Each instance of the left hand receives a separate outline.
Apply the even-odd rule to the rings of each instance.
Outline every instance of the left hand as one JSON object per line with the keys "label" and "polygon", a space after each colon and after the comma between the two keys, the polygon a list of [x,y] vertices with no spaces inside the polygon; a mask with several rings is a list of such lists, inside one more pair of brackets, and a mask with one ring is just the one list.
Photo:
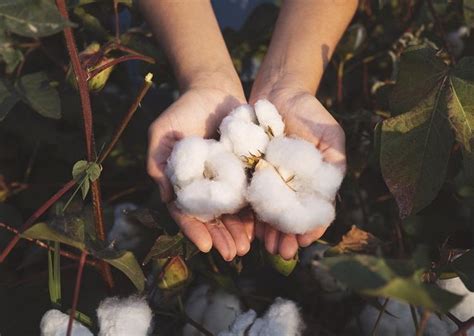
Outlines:
{"label": "left hand", "polygon": [[[313,143],[321,152],[325,161],[335,164],[345,171],[346,167],[345,144],[345,135],[343,129],[318,100],[308,91],[289,87],[280,82],[277,87],[267,92],[254,95],[250,98],[251,104],[261,98],[265,98],[274,104],[283,117],[285,124],[285,131],[287,135],[293,135]],[[256,221],[255,235],[263,241],[268,252],[274,254],[278,253],[285,259],[291,259],[296,255],[298,248],[308,246],[318,239],[323,235],[330,223],[301,235],[289,234],[280,232],[267,223]]]}

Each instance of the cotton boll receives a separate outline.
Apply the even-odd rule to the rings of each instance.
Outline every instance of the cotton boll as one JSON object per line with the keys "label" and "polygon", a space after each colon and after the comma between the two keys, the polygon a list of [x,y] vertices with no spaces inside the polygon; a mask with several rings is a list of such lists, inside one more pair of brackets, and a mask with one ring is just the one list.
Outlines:
{"label": "cotton boll", "polygon": [[[247,199],[252,206],[258,217],[263,221],[269,223],[282,232],[302,234],[318,226],[328,225],[334,220],[335,214],[334,208],[332,204],[314,194],[310,194],[293,190],[289,187],[275,169],[268,165],[263,168],[258,167],[252,178],[250,185],[247,191]],[[262,159],[259,164],[264,162]]]}
{"label": "cotton boll", "polygon": [[139,207],[132,203],[122,203],[114,206],[114,223],[112,228],[109,232],[107,236],[108,240],[115,243],[114,244],[118,249],[129,250],[136,248],[141,241],[142,240],[140,236],[141,231],[139,227],[132,221],[127,217],[127,212],[135,210]]}
{"label": "cotton boll", "polygon": [[133,296],[121,299],[117,297],[108,298],[102,301],[97,309],[97,313],[99,322],[100,330],[99,336],[146,336],[149,331],[152,319],[152,312],[145,299],[137,296]]}
{"label": "cotton boll", "polygon": [[[56,309],[53,309],[46,312],[41,319],[40,328],[42,336],[66,336],[69,319],[69,315],[67,315]],[[80,323],[74,319],[71,336],[93,336],[89,329]]]}
{"label": "cotton boll", "polygon": [[264,129],[252,122],[248,121],[243,118],[238,118],[232,115],[228,115],[222,122],[219,129],[221,135],[220,140],[226,147],[228,149],[240,157],[257,156],[264,152],[269,141],[269,138]]}
{"label": "cotton boll", "polygon": [[230,214],[238,212],[245,204],[245,192],[247,184],[247,180],[242,162],[234,155],[228,152],[221,152],[207,158],[203,174],[206,175],[192,182],[185,187],[177,191],[177,206],[185,212],[190,215],[205,221],[211,220],[223,214]]}
{"label": "cotton boll", "polygon": [[264,158],[279,170],[282,168],[286,169],[290,174],[299,175],[301,178],[310,179],[314,176],[315,170],[321,166],[322,162],[322,155],[313,144],[305,140],[301,139],[285,137],[275,137],[268,145]]}
{"label": "cotton boll", "polygon": [[337,193],[344,177],[343,171],[339,168],[329,163],[322,162],[320,166],[317,168],[315,177],[312,181],[312,188],[320,193],[324,197],[329,200],[334,200]]}
{"label": "cotton boll", "polygon": [[168,160],[166,171],[167,174],[175,188],[181,188],[192,182],[193,180],[201,178],[204,170],[205,162],[209,152],[209,142],[206,140],[195,136],[182,139],[174,145],[173,150]]}
{"label": "cotton boll", "polygon": [[[459,277],[455,277],[455,278],[443,280],[438,280],[437,285],[442,288],[453,293],[464,296],[461,302],[453,308],[450,312],[455,316],[462,321],[465,321],[474,316],[474,293],[469,291]],[[474,330],[472,330],[472,334],[474,335]]]}
{"label": "cotton boll", "polygon": [[245,191],[247,184],[247,179],[243,162],[233,154],[227,151],[222,144],[214,140],[208,140],[192,137],[178,142],[175,146],[168,162],[167,173],[173,183],[177,198],[176,205],[184,212],[199,219],[207,221],[226,213],[235,213],[245,205]]}
{"label": "cotton boll", "polygon": [[[216,335],[220,332],[227,331],[232,324],[241,313],[241,304],[238,298],[233,295],[220,290],[214,291],[207,285],[203,285],[196,288],[192,293],[186,303],[185,311],[187,315],[212,333]],[[183,329],[183,336],[198,336],[202,335],[198,330],[187,323]]]}
{"label": "cotton boll", "polygon": [[255,111],[259,125],[264,128],[265,131],[270,132],[274,136],[281,136],[284,134],[284,130],[285,126],[281,116],[275,106],[266,99],[261,99],[256,102],[254,106]]}
{"label": "cotton boll", "polygon": [[247,104],[244,104],[239,106],[230,112],[229,116],[230,116],[243,121],[256,124],[257,120],[255,112],[252,106]]}
{"label": "cotton boll", "polygon": [[250,329],[248,333],[249,336],[298,336],[302,334],[304,327],[304,323],[300,315],[298,308],[294,302],[280,298],[277,298],[263,317],[256,320]]}
{"label": "cotton boll", "polygon": [[223,331],[218,334],[218,336],[245,336],[245,333],[254,322],[256,319],[257,313],[251,309],[246,312],[239,315],[235,320],[231,326],[229,331]]}

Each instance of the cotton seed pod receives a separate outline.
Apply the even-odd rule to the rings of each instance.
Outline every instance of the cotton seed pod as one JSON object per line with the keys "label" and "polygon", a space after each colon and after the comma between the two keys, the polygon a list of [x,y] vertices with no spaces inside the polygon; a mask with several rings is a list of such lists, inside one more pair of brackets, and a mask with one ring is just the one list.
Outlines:
{"label": "cotton seed pod", "polygon": [[180,141],[175,145],[168,161],[166,172],[172,183],[177,197],[176,204],[184,213],[204,221],[210,221],[224,214],[232,214],[237,212],[246,204],[245,197],[245,192],[247,185],[247,179],[243,163],[232,153],[226,150],[225,146],[214,140],[207,140],[197,137],[189,137]]}
{"label": "cotton seed pod", "polygon": [[[100,49],[100,44],[96,42],[92,42],[84,51],[78,54],[82,64],[86,65],[88,73],[92,72],[99,67],[112,61],[114,58],[103,56],[97,60],[93,60],[97,56]],[[88,86],[89,90],[93,92],[97,92],[103,89],[106,84],[108,79],[114,68],[114,66],[110,66],[105,69],[93,77],[88,80]],[[66,78],[69,83],[77,90],[78,89],[76,77],[71,64],[70,64],[67,71]],[[95,63],[89,65],[91,62]]]}

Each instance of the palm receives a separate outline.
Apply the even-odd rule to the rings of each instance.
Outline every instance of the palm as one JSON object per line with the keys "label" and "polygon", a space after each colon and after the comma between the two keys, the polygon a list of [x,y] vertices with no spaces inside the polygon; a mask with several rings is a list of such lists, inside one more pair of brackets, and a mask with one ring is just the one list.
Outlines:
{"label": "palm", "polygon": [[171,214],[186,235],[203,251],[208,252],[213,245],[227,261],[234,258],[236,254],[243,255],[249,250],[253,232],[253,221],[251,216],[244,214],[232,216],[223,216],[222,220],[217,223],[204,223],[184,214],[171,202],[173,198],[173,190],[164,172],[167,160],[175,143],[185,137],[192,136],[213,137],[221,120],[233,108],[243,103],[243,99],[228,94],[222,91],[213,89],[191,89],[182,96],[161,115],[155,121],[150,127],[149,134],[148,171],[154,180],[159,184],[162,200],[167,203]]}
{"label": "palm", "polygon": [[[286,132],[289,135],[293,135],[311,142],[321,151],[325,160],[339,166],[344,170],[346,165],[345,154],[345,141],[344,132],[337,122],[315,97],[308,93],[295,90],[284,89],[271,92],[267,97],[278,109],[283,116],[285,122]],[[265,245],[268,251],[272,253],[279,253],[285,258],[289,259],[295,255],[299,246],[306,246],[318,239],[323,235],[327,227],[318,228],[303,235],[299,235],[287,234],[279,232],[269,225],[264,223],[257,223],[256,232],[257,236],[265,241]]]}

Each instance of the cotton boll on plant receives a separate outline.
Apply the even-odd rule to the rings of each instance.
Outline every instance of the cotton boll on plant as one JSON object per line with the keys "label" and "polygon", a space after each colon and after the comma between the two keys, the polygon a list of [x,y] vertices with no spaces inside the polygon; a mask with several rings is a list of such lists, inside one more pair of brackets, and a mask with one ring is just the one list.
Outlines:
{"label": "cotton boll on plant", "polygon": [[223,331],[218,334],[218,336],[245,336],[248,329],[253,324],[256,319],[257,315],[254,310],[251,309],[246,312],[239,315],[230,327],[228,331]]}
{"label": "cotton boll on plant", "polygon": [[[43,316],[40,324],[41,336],[66,336],[69,319],[69,315],[65,314],[58,310],[53,309],[46,312]],[[92,332],[86,327],[74,319],[71,336],[93,336]]]}
{"label": "cotton boll on plant", "polygon": [[143,232],[138,225],[127,217],[127,212],[135,210],[139,207],[132,203],[119,203],[114,208],[114,223],[112,228],[109,232],[107,236],[108,240],[113,243],[115,247],[121,250],[133,250],[139,245],[142,240],[142,236]]}
{"label": "cotton boll on plant", "polygon": [[[194,290],[189,297],[185,305],[186,314],[216,336],[222,331],[227,331],[232,324],[241,313],[241,304],[239,300],[236,296],[220,290],[213,290],[209,285],[201,285]],[[202,335],[198,330],[188,323],[183,329],[183,336],[198,336]]]}
{"label": "cotton boll on plant", "polygon": [[273,136],[281,136],[284,134],[284,130],[285,126],[281,116],[275,106],[266,99],[261,99],[256,102],[254,106],[256,116],[259,124],[265,131]]}
{"label": "cotton boll on plant", "polygon": [[301,336],[305,326],[297,306],[293,301],[277,298],[262,318],[256,319],[248,332],[248,336]]}
{"label": "cotton boll on plant", "polygon": [[121,299],[116,297],[107,298],[101,302],[97,310],[97,314],[99,322],[100,331],[99,336],[128,336],[132,335],[137,336],[145,336],[149,334],[153,314],[145,299],[138,296],[133,296]]}
{"label": "cotton boll on plant", "polygon": [[207,140],[196,137],[190,137],[182,140],[175,145],[168,161],[167,173],[173,184],[177,199],[175,204],[185,213],[201,220],[208,221],[218,217],[223,214],[232,214],[238,212],[245,204],[245,192],[247,185],[247,179],[243,163],[232,153],[226,150],[222,144],[214,140]]}
{"label": "cotton boll on plant", "polygon": [[[439,287],[446,290],[459,295],[462,295],[463,297],[462,301],[452,309],[450,312],[460,320],[465,321],[474,316],[474,293],[467,289],[462,281],[459,277],[443,280],[439,280],[436,282]],[[474,335],[474,330],[473,328],[469,335]]]}

